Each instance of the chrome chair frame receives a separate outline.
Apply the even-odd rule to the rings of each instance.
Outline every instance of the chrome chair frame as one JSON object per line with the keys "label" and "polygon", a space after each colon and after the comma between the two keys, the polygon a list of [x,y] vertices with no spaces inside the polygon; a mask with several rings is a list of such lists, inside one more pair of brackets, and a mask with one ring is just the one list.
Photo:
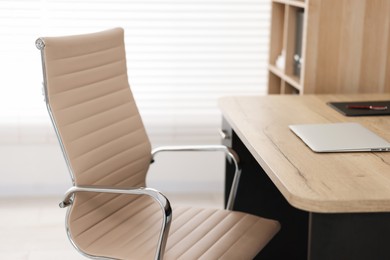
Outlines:
{"label": "chrome chair frame", "polygon": [[[163,194],[156,190],[151,188],[138,188],[120,189],[113,187],[106,187],[84,186],[74,186],[67,190],[63,199],[59,204],[60,208],[64,208],[71,205],[73,200],[74,194],[79,192],[102,193],[127,194],[125,195],[146,195],[152,197],[159,205],[162,211],[163,220],[160,232],[159,240],[156,252],[155,259],[163,259],[165,248],[167,241],[169,230],[172,218],[172,211],[171,206],[169,201]],[[70,235],[68,225],[66,225],[66,229],[68,237],[72,244],[79,252],[88,257],[93,258],[101,259],[101,257],[97,257],[87,254],[77,247],[77,246],[73,241]],[[107,259],[112,259],[110,258],[104,258]]]}
{"label": "chrome chair frame", "polygon": [[[83,186],[75,186],[74,174],[57,127],[48,98],[44,52],[45,44],[43,38],[38,38],[35,43],[36,47],[41,52],[41,56],[43,72],[43,90],[44,100],[58,140],[71,177],[73,186],[67,190],[62,201],[58,204],[62,208],[64,208],[72,205],[73,199],[75,194],[80,192],[101,193],[107,193],[133,195],[144,195],[152,197],[159,205],[161,209],[163,217],[163,221],[161,227],[157,249],[155,255],[155,259],[163,259],[165,248],[167,242],[172,216],[172,209],[169,200],[160,192],[151,188],[138,188],[120,189],[113,187]],[[235,166],[235,170],[234,177],[227,203],[226,208],[227,209],[232,211],[241,173],[241,169],[239,163],[239,159],[237,155],[232,149],[222,145],[195,145],[191,146],[163,146],[152,150],[152,163],[156,155],[161,152],[174,152],[197,151],[211,151],[224,152],[229,162]],[[65,226],[68,238],[74,247],[80,254],[93,259],[112,259],[103,257],[95,256],[86,253],[77,246],[71,238],[68,223],[66,220]],[[70,206],[67,211],[67,220],[71,208]]]}
{"label": "chrome chair frame", "polygon": [[239,159],[238,155],[234,151],[234,150],[224,145],[194,145],[190,146],[164,146],[158,147],[152,150],[152,160],[153,162],[156,155],[161,152],[209,152],[213,151],[218,152],[224,152],[226,157],[228,161],[234,165],[235,169],[233,180],[227,203],[226,205],[226,209],[233,210],[234,204],[235,199],[238,187],[241,174],[241,169],[239,163]]}

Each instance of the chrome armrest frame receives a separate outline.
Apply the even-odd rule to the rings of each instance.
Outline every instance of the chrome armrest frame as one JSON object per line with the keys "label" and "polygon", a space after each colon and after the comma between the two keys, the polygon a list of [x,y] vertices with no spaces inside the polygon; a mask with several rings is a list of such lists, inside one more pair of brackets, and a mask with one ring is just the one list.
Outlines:
{"label": "chrome armrest frame", "polygon": [[[163,215],[163,221],[160,233],[159,240],[156,252],[155,259],[163,259],[164,253],[172,218],[172,211],[169,200],[161,193],[155,189],[147,188],[137,188],[121,189],[114,187],[107,187],[85,186],[73,186],[65,193],[63,201],[58,205],[62,208],[66,207],[72,204],[73,200],[74,194],[81,192],[106,193],[120,194],[135,195],[146,195],[152,197],[159,205],[162,211]],[[81,253],[89,257],[96,258],[100,258],[85,254],[79,249],[72,240],[70,236],[68,226],[67,227],[68,236],[74,247]]]}
{"label": "chrome armrest frame", "polygon": [[190,145],[186,146],[164,146],[158,147],[152,150],[152,163],[156,155],[161,152],[175,152],[198,151],[215,151],[224,152],[227,159],[231,163],[235,166],[235,170],[232,184],[227,202],[226,209],[233,210],[233,208],[237,191],[241,174],[241,169],[239,163],[239,158],[237,154],[236,154],[234,150],[224,145]]}

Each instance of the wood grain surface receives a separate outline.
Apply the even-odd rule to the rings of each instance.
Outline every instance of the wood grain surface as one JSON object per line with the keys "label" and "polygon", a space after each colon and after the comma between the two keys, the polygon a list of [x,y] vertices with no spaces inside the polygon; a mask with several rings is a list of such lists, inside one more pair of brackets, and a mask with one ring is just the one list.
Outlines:
{"label": "wood grain surface", "polygon": [[390,116],[354,117],[345,117],[327,105],[328,101],[339,101],[390,100],[390,94],[356,95],[301,95],[237,96],[220,98],[219,105],[222,113],[231,126],[289,203],[297,208],[313,212],[385,212],[390,211],[390,152],[359,152],[337,153],[315,153],[302,142],[287,126],[291,124],[350,122],[358,122],[390,142]]}

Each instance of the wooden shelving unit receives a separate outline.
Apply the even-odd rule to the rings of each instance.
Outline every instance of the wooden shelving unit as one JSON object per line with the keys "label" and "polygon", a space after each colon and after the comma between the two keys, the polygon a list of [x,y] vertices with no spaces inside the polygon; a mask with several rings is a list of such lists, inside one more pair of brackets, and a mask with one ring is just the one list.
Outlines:
{"label": "wooden shelving unit", "polygon": [[[341,0],[272,0],[272,14],[268,74],[269,72],[268,93],[273,94],[300,94],[323,93],[379,93],[390,92],[390,0],[361,0],[357,1]],[[298,49],[296,45],[301,46],[300,58],[301,62],[300,71],[293,67]],[[300,14],[301,21],[297,27],[297,18]]]}

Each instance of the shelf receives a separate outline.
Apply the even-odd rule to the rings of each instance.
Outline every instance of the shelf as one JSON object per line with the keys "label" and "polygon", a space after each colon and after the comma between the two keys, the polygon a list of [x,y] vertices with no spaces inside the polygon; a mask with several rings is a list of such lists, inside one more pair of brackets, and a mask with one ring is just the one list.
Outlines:
{"label": "shelf", "polygon": [[271,82],[272,80],[272,89],[269,89],[269,94],[294,94],[299,95],[300,93],[300,91],[293,86],[287,82],[283,80],[279,77],[271,73],[270,72],[269,79]]}
{"label": "shelf", "polygon": [[[294,0],[272,0],[272,7],[271,30],[271,40],[269,62],[269,75],[270,79],[268,84],[269,88],[269,93],[302,93],[302,89],[300,77],[301,75],[301,69],[294,60],[297,53],[301,58],[302,52],[302,30],[303,26],[298,26],[297,24],[302,25],[303,17],[297,15],[305,13],[305,6],[307,2]],[[299,22],[298,24],[298,18],[302,17]]]}
{"label": "shelf", "polygon": [[284,22],[285,16],[285,5],[280,3],[273,2],[272,4],[271,33],[270,38],[271,36],[270,42],[273,44],[270,44],[270,50],[269,63],[271,64],[275,64],[276,60],[281,53],[284,47],[284,32],[285,20]]}
{"label": "shelf", "polygon": [[[294,57],[297,53],[301,56],[302,37],[303,23],[300,23],[300,29],[298,29],[297,22],[299,17],[302,17],[300,20],[302,20],[304,16],[298,16],[298,14],[304,15],[304,9],[293,6],[286,6],[286,14],[284,28],[284,40],[285,60],[285,74],[290,75],[294,75],[296,67],[294,61]],[[299,52],[297,47],[299,42],[300,43]],[[301,76],[297,74],[296,76]]]}
{"label": "shelf", "polygon": [[268,68],[269,72],[280,78],[281,81],[285,81],[299,92],[302,91],[302,87],[301,85],[298,77],[293,75],[287,75],[282,71],[273,65],[269,65]]}
{"label": "shelf", "polygon": [[278,3],[292,6],[302,8],[306,8],[306,2],[302,0],[303,1],[293,0],[273,0],[274,3]]}
{"label": "shelf", "polygon": [[299,90],[298,90],[293,86],[288,83],[288,82],[283,82],[281,86],[281,94],[289,94],[298,95],[300,94]]}
{"label": "shelf", "polygon": [[288,93],[311,94],[338,93],[385,93],[390,92],[390,77],[389,70],[390,64],[389,31],[382,28],[390,28],[390,19],[388,19],[390,10],[390,0],[384,0],[374,1],[370,0],[352,1],[328,0],[271,0],[272,6],[268,69],[268,93],[277,93],[284,94]]}

